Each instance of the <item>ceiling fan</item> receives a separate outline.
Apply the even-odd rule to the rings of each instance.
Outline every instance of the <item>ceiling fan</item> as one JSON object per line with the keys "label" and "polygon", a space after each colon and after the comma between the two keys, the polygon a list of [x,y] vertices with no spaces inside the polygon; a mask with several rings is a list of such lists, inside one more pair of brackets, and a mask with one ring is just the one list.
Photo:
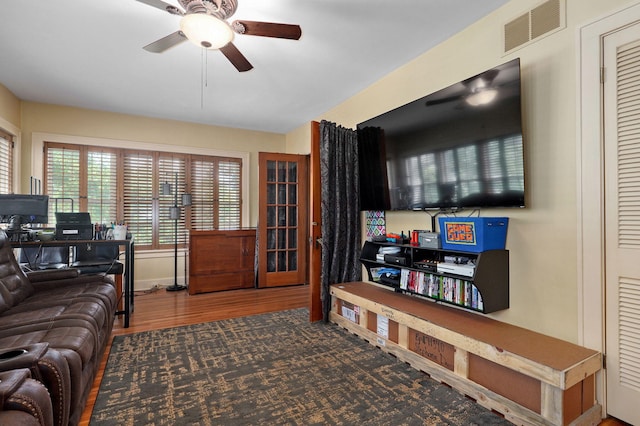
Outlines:
{"label": "ceiling fan", "polygon": [[235,46],[232,42],[235,34],[240,34],[298,40],[301,36],[301,29],[299,25],[243,20],[237,20],[229,24],[226,20],[234,14],[237,8],[237,0],[177,0],[184,10],[160,0],[136,0],[142,3],[164,10],[171,14],[181,16],[180,29],[142,48],[153,53],[160,53],[186,40],[206,49],[219,49],[223,54],[235,67],[240,72],[249,71],[254,67]]}
{"label": "ceiling fan", "polygon": [[468,104],[472,106],[477,106],[489,103],[497,96],[498,92],[497,87],[492,83],[500,71],[496,69],[491,69],[481,74],[462,81],[461,83],[464,87],[464,91],[459,94],[438,99],[430,100],[426,102],[426,106],[430,106],[442,104],[454,101],[464,100]]}

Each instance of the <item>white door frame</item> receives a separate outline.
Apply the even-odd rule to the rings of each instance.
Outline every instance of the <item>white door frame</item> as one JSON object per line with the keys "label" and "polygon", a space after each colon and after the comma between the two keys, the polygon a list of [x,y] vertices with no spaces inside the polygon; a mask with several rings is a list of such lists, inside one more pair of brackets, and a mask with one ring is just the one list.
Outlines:
{"label": "white door frame", "polygon": [[[587,347],[600,351],[605,352],[604,283],[605,264],[604,245],[604,175],[602,109],[603,101],[601,81],[602,53],[602,39],[608,34],[616,31],[640,19],[640,3],[614,12],[595,21],[578,28],[577,62],[578,66],[577,93],[577,152],[578,160],[577,175],[578,217],[578,277],[579,343]],[[602,374],[597,376],[597,398],[606,414],[606,389]]]}

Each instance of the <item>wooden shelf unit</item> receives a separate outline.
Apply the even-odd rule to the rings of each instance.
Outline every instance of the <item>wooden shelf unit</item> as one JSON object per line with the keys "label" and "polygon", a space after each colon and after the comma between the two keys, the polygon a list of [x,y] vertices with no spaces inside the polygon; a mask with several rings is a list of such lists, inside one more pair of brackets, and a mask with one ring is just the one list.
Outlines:
{"label": "wooden shelf unit", "polygon": [[374,345],[468,396],[487,408],[500,413],[508,420],[518,425],[599,425],[602,409],[595,399],[595,375],[602,367],[602,357],[599,352],[486,317],[442,305],[420,298],[394,292],[371,283],[355,282],[332,285],[330,291],[332,298],[331,321],[365,339]]}
{"label": "wooden shelf unit", "polygon": [[[439,302],[451,304],[481,313],[490,313],[509,308],[509,250],[490,250],[478,253],[465,252],[443,249],[435,249],[409,245],[366,241],[363,247],[360,260],[367,270],[369,281],[375,281],[371,269],[386,267],[416,271],[443,277],[450,277],[468,282],[475,286],[483,301],[483,307],[478,309],[444,300],[442,297],[431,297]],[[446,255],[469,258],[476,265],[473,277],[426,271],[415,266],[417,262],[427,259],[436,262],[443,262]],[[408,261],[407,265],[376,262],[376,255],[380,247],[398,247]],[[396,286],[389,286],[400,292],[412,293],[422,297],[430,297],[426,295],[400,289]]]}

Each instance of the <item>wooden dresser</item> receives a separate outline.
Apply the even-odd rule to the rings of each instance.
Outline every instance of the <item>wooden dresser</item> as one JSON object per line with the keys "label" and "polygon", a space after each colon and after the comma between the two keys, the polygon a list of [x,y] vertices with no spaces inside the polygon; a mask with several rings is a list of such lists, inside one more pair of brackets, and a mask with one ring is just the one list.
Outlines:
{"label": "wooden dresser", "polygon": [[255,272],[254,268],[256,235],[256,229],[249,229],[204,231],[191,231],[189,249],[189,294],[194,294],[242,288],[253,288],[255,281]]}

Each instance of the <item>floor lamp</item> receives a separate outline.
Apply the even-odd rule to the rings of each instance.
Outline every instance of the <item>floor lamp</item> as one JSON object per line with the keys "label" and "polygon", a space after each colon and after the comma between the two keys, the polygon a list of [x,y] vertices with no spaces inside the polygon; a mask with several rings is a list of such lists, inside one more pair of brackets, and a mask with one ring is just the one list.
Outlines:
{"label": "floor lamp", "polygon": [[162,186],[162,195],[169,195],[173,192],[174,197],[174,204],[170,209],[170,219],[174,221],[174,284],[166,288],[166,291],[178,291],[188,288],[184,285],[179,285],[177,281],[178,245],[178,222],[180,218],[181,206],[186,207],[192,204],[191,194],[186,193],[181,196],[182,205],[178,207],[178,175],[176,172],[175,177],[175,182],[173,191],[170,184],[166,181]]}

